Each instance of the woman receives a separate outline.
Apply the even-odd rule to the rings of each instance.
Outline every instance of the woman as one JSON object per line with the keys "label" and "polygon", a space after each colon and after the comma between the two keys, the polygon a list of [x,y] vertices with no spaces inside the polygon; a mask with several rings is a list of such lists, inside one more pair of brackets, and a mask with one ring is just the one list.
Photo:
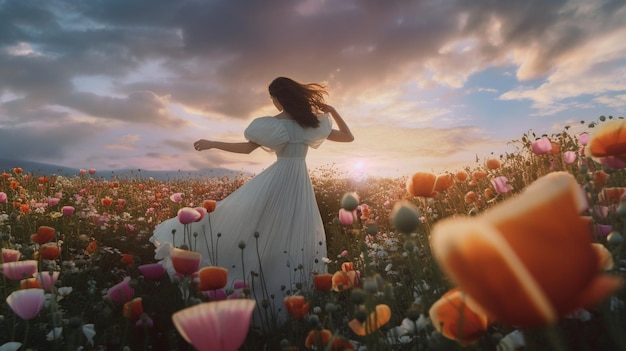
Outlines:
{"label": "woman", "polygon": [[[202,139],[195,142],[193,147],[198,151],[216,149],[237,153],[249,153],[260,147],[277,154],[276,162],[217,204],[215,211],[193,226],[191,231],[198,233],[197,241],[192,248],[201,253],[203,258],[203,265],[217,265],[228,269],[228,279],[230,283],[243,280],[249,287],[251,296],[257,300],[258,317],[263,321],[281,322],[285,318],[283,300],[285,296],[298,293],[298,286],[311,287],[313,272],[323,273],[327,270],[322,260],[327,255],[324,228],[305,161],[308,147],[316,148],[326,139],[338,142],[351,142],[354,138],[349,128],[337,111],[325,103],[324,96],[328,93],[321,84],[302,84],[288,78],[278,77],[269,86],[269,94],[279,113],[272,117],[260,117],[253,120],[244,133],[247,142],[230,143]],[[157,245],[174,240],[174,247],[183,243],[183,226],[174,218],[164,222],[157,227],[151,240]],[[331,116],[338,128],[332,128]],[[174,228],[179,235],[171,235]]]}

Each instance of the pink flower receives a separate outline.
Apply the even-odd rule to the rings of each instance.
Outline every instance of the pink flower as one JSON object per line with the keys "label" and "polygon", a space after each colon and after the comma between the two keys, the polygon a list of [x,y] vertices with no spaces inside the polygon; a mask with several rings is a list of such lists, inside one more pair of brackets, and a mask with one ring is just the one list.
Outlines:
{"label": "pink flower", "polygon": [[550,140],[546,137],[543,137],[539,139],[532,142],[531,147],[533,152],[537,155],[542,155],[548,153],[552,150],[552,144]]}
{"label": "pink flower", "polygon": [[7,198],[8,198],[6,193],[4,192],[0,192],[0,203],[5,203],[7,202]]}
{"label": "pink flower", "polygon": [[183,338],[199,351],[219,350],[226,351],[236,351],[243,343],[247,335],[251,317],[255,304],[255,300],[243,299],[234,299],[203,303],[178,311],[172,315],[172,320],[176,328]]}
{"label": "pink flower", "polygon": [[106,294],[109,299],[121,305],[131,300],[134,296],[134,289],[130,286],[129,281],[130,283],[130,277],[125,277],[121,282],[115,285],[108,289],[107,294]]}
{"label": "pink flower", "polygon": [[6,263],[18,261],[21,255],[20,251],[19,250],[2,248],[2,262]]}
{"label": "pink flower", "polygon": [[50,292],[58,279],[60,273],[57,271],[53,271],[55,272],[37,272],[33,274],[33,276],[42,288],[46,291]]}
{"label": "pink flower", "polygon": [[30,277],[32,277],[35,272],[37,272],[37,268],[38,264],[36,260],[27,260],[23,261],[7,262],[1,265],[2,272],[8,279],[13,280],[21,280]]}
{"label": "pink flower", "polygon": [[499,176],[492,179],[491,182],[497,192],[503,194],[501,193],[506,193],[513,189],[511,185],[507,184],[508,180],[507,178],[503,176]]}
{"label": "pink flower", "polygon": [[96,173],[96,169],[95,168],[91,168],[87,171],[90,172],[88,173],[92,175]]}
{"label": "pink flower", "polygon": [[199,269],[202,257],[199,253],[191,251],[181,249],[177,248],[173,248],[170,253],[170,258],[172,262],[173,267],[176,272],[183,275],[190,275],[198,271]]}
{"label": "pink flower", "polygon": [[145,264],[138,266],[138,269],[145,278],[149,280],[158,280],[163,276],[165,272],[165,268],[161,264],[157,263],[152,263],[148,264]]}
{"label": "pink flower", "polygon": [[597,224],[595,226],[595,232],[597,236],[606,236],[610,233],[611,233],[613,227],[611,225]]}
{"label": "pink flower", "polygon": [[45,298],[43,289],[25,289],[21,290],[17,290],[11,293],[6,299],[7,303],[16,315],[25,320],[30,320],[37,316],[43,307]]}
{"label": "pink flower", "polygon": [[589,134],[586,132],[580,133],[577,137],[578,140],[581,145],[586,146],[588,142],[589,138]]}
{"label": "pink flower", "polygon": [[576,152],[572,151],[567,151],[563,153],[563,159],[565,163],[570,164],[574,163],[575,162],[577,157]]}
{"label": "pink flower", "polygon": [[172,193],[174,194],[170,195],[170,200],[176,203],[178,203],[182,202],[184,196],[183,193],[178,192],[176,193]]}
{"label": "pink flower", "polygon": [[177,216],[180,223],[185,225],[186,224],[190,224],[190,223],[198,221],[198,219],[202,217],[202,214],[197,210],[193,208],[189,207],[183,207],[178,211]]}
{"label": "pink flower", "polygon": [[355,209],[355,211],[349,211],[342,208],[339,211],[339,221],[344,225],[352,225],[356,217]]}
{"label": "pink flower", "polygon": [[201,206],[199,207],[195,207],[194,209],[198,211],[200,213],[200,217],[194,222],[200,222],[208,212],[207,209]]}
{"label": "pink flower", "polygon": [[84,169],[80,169],[79,171],[80,175],[84,175],[88,172]]}
{"label": "pink flower", "polygon": [[70,216],[74,214],[75,210],[76,209],[72,206],[63,206],[61,210],[61,211],[64,216]]}
{"label": "pink flower", "polygon": [[201,293],[205,295],[209,300],[210,301],[216,301],[225,300],[228,298],[225,291],[222,289],[218,289],[216,290],[212,290],[202,291]]}
{"label": "pink flower", "polygon": [[348,251],[347,250],[343,250],[340,255],[343,257],[347,256],[348,255]]}
{"label": "pink flower", "polygon": [[48,200],[48,206],[52,207],[58,205],[58,204],[60,201],[60,199],[55,197],[49,197]]}
{"label": "pink flower", "polygon": [[626,159],[621,158],[612,156],[608,156],[604,157],[597,158],[597,159],[600,163],[608,168],[615,170],[619,169],[626,168]]}

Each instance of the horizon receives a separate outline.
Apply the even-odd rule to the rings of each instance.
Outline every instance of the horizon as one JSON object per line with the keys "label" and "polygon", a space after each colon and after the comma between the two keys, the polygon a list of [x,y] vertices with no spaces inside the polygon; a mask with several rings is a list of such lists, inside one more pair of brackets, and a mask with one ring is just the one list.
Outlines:
{"label": "horizon", "polygon": [[338,2],[318,0],[246,2],[245,6],[233,1],[218,0],[201,3],[192,1],[164,2],[149,1],[89,3],[58,0],[47,2],[0,2],[0,71],[6,72],[0,84],[0,158],[20,159],[75,168],[173,170],[191,171],[206,168],[221,168],[257,174],[271,165],[275,157],[260,149],[247,156],[215,150],[196,152],[191,143],[200,138],[228,141],[244,141],[243,131],[253,118],[276,114],[266,88],[276,76],[287,76],[304,83],[323,82],[329,87],[328,103],[336,107],[353,131],[355,142],[347,144],[325,141],[317,150],[309,150],[308,169],[332,166],[357,178],[369,176],[398,177],[421,171],[450,172],[486,159],[513,151],[509,142],[531,131],[538,135],[560,133],[568,125],[572,134],[588,131],[585,124],[603,115],[624,116],[626,112],[626,5],[621,1],[506,2],[477,1],[365,2],[353,0]]}

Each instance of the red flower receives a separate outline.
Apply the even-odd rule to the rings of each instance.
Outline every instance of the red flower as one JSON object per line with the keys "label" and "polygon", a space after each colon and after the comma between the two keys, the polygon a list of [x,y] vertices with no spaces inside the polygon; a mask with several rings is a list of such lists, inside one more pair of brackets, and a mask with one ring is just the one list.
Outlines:
{"label": "red flower", "polygon": [[135,262],[134,261],[134,256],[129,254],[123,254],[121,260],[121,262],[129,267],[133,267]]}
{"label": "red flower", "polygon": [[105,207],[110,207],[112,205],[113,201],[113,199],[107,196],[107,197],[101,199],[101,204]]}
{"label": "red flower", "polygon": [[43,259],[50,260],[54,260],[58,257],[60,253],[60,249],[57,243],[49,242],[40,246],[39,253],[40,251],[40,257]]}
{"label": "red flower", "polygon": [[217,203],[215,200],[204,200],[202,204],[202,208],[203,206],[207,211],[209,213],[213,213],[211,212],[215,211]]}
{"label": "red flower", "polygon": [[308,312],[310,308],[310,303],[306,301],[304,296],[300,295],[296,295],[292,296],[288,296],[284,298],[284,303],[286,307],[287,311],[289,315],[296,319],[300,319],[304,317]]}
{"label": "red flower", "polygon": [[40,226],[37,233],[31,235],[31,240],[36,243],[42,245],[51,241],[55,236],[55,229],[51,227],[47,226]]}
{"label": "red flower", "polygon": [[224,288],[227,283],[227,276],[228,270],[224,268],[215,266],[207,266],[199,270],[198,273],[199,282],[197,287],[199,291],[215,290]]}
{"label": "red flower", "polygon": [[317,350],[324,350],[326,346],[332,338],[332,331],[325,329],[320,330],[314,329],[309,332],[305,341],[305,347],[308,349],[312,349],[313,347]]}
{"label": "red flower", "polygon": [[313,276],[314,285],[317,291],[327,292],[332,289],[332,279],[333,275],[331,274],[317,274]]}
{"label": "red flower", "polygon": [[141,297],[137,297],[125,303],[123,307],[123,316],[131,320],[138,320],[144,312],[143,308],[142,299]]}
{"label": "red flower", "polygon": [[190,275],[198,271],[200,265],[201,259],[201,254],[191,251],[181,249],[177,248],[173,248],[170,255],[171,260],[174,268],[177,273],[185,275]]}

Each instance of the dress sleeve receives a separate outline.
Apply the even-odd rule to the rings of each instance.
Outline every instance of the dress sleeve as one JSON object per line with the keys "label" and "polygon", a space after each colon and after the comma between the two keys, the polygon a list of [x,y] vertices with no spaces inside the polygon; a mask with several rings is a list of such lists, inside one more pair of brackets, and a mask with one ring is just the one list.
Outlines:
{"label": "dress sleeve", "polygon": [[275,151],[283,147],[289,140],[289,136],[287,131],[280,121],[272,117],[260,117],[253,120],[249,125],[244,132],[244,136],[247,140],[258,144],[268,151]]}
{"label": "dress sleeve", "polygon": [[316,128],[307,128],[304,135],[304,140],[307,145],[315,149],[319,147],[324,140],[326,140],[332,129],[332,122],[328,114],[323,114],[318,117],[320,121],[320,125]]}

